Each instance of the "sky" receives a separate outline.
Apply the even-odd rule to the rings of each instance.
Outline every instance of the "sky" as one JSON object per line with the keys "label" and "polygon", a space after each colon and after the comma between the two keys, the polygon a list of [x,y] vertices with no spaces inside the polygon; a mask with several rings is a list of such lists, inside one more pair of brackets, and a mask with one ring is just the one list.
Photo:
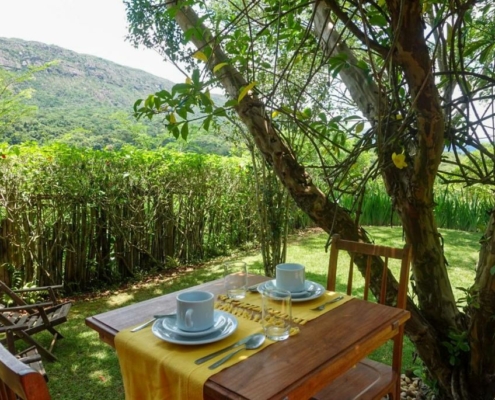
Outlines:
{"label": "sky", "polygon": [[127,34],[127,23],[124,4],[122,0],[0,0],[0,37],[15,38],[41,42],[55,45],[81,53],[97,56],[123,65],[143,70],[175,82],[184,82],[184,77],[172,64],[166,63],[158,53],[149,49],[135,49],[129,42],[124,41]]}

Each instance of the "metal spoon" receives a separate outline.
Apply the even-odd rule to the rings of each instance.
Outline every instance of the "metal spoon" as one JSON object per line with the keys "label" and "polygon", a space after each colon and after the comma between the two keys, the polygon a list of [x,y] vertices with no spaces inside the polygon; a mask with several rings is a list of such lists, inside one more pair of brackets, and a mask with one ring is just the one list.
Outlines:
{"label": "metal spoon", "polygon": [[310,310],[317,311],[321,311],[329,304],[337,302],[343,299],[343,296],[339,296],[329,301],[324,303],[317,307]]}
{"label": "metal spoon", "polygon": [[264,343],[265,339],[265,334],[254,334],[244,345],[244,346],[237,350],[228,354],[228,355],[208,367],[208,368],[212,370],[216,368],[231,358],[237,353],[245,349],[249,350],[253,350],[258,348]]}
{"label": "metal spoon", "polygon": [[154,318],[132,329],[131,332],[135,332],[145,328],[146,327],[158,319],[163,318],[172,317],[176,317],[177,314],[167,314],[165,315],[154,315]]}

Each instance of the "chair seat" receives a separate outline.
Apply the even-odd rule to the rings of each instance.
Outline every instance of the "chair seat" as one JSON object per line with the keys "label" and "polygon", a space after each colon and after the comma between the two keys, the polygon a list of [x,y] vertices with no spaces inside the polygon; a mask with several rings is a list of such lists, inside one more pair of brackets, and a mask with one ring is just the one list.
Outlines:
{"label": "chair seat", "polygon": [[348,371],[343,375],[333,381],[322,390],[312,397],[312,399],[319,400],[373,400],[380,399],[387,394],[398,380],[397,373],[394,372],[390,366],[368,359],[364,359]]}
{"label": "chair seat", "polygon": [[44,368],[41,357],[38,352],[36,347],[34,346],[19,352],[16,356],[19,360],[41,374],[44,378],[47,383],[48,381],[48,376]]}

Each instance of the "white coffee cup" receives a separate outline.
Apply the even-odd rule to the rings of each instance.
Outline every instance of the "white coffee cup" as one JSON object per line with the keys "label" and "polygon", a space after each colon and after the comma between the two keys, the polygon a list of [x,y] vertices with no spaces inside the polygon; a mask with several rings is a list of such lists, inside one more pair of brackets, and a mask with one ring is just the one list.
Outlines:
{"label": "white coffee cup", "polygon": [[295,263],[284,263],[276,265],[276,282],[275,284],[277,288],[290,291],[291,292],[299,292],[305,290],[305,268],[303,265]]}
{"label": "white coffee cup", "polygon": [[214,323],[214,294],[206,291],[190,291],[178,294],[176,298],[177,306],[177,327],[182,330],[190,332],[202,331],[211,328]]}

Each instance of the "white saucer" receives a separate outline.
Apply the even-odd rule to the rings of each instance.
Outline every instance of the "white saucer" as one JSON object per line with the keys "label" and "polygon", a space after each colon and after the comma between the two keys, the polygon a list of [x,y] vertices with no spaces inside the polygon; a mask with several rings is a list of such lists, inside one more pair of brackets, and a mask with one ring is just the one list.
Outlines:
{"label": "white saucer", "polygon": [[[312,300],[317,298],[321,296],[325,293],[325,288],[321,285],[315,282],[305,280],[305,291],[297,292],[291,292],[292,302],[300,302]],[[272,280],[261,283],[258,287],[258,291],[261,293],[263,289],[271,289],[276,288],[275,281],[276,280]]]}
{"label": "white saucer", "polygon": [[164,328],[163,319],[154,322],[152,328],[152,333],[159,338],[167,342],[185,345],[197,345],[210,343],[219,341],[231,335],[237,328],[238,323],[236,317],[226,312],[215,310],[214,313],[219,316],[221,315],[225,318],[225,322],[223,326],[209,334],[197,337],[187,337],[172,332]]}
{"label": "white saucer", "polygon": [[205,336],[214,332],[222,328],[227,322],[227,318],[224,314],[219,311],[214,311],[214,322],[213,326],[208,329],[200,331],[185,331],[178,328],[176,318],[164,318],[161,320],[162,324],[162,328],[167,332],[186,337],[198,337]]}

